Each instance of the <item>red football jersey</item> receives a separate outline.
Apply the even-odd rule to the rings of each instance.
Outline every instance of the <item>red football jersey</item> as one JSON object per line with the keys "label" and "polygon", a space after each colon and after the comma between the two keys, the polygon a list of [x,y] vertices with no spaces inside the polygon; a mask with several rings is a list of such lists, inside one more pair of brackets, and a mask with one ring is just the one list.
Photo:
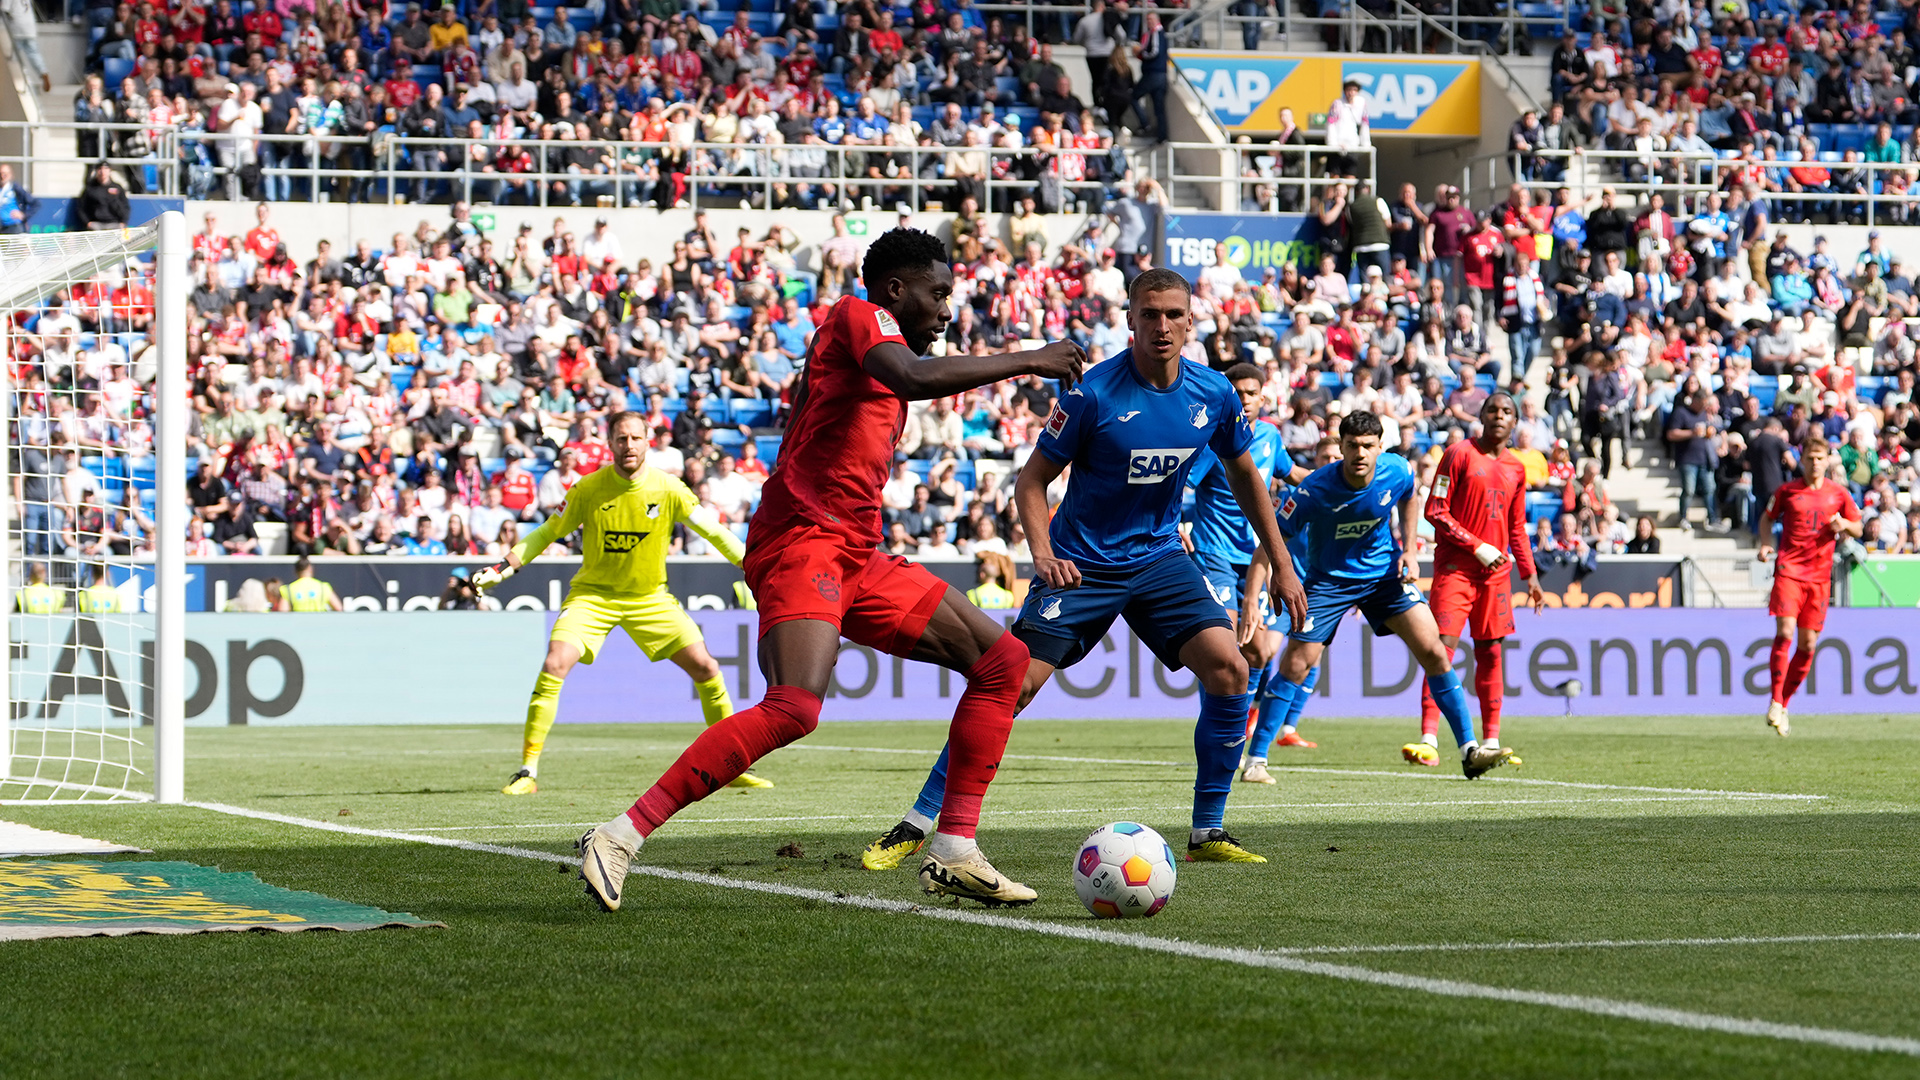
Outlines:
{"label": "red football jersey", "polygon": [[860,546],[874,546],[881,537],[881,489],[891,468],[893,453],[907,418],[907,403],[863,368],[864,355],[882,341],[907,345],[893,314],[878,306],[848,295],[833,305],[814,335],[804,369],[805,397],[789,423],[776,467],[763,488],[762,501],[751,521],[748,548],[771,542],[790,529],[811,526],[827,529]]}
{"label": "red football jersey", "polygon": [[1860,521],[1860,510],[1843,486],[1830,480],[1815,489],[1803,479],[1794,479],[1776,491],[1769,502],[1767,514],[1783,527],[1776,556],[1775,576],[1813,583],[1827,583],[1831,577],[1837,535],[1827,526],[1835,512],[1849,521]]}
{"label": "red football jersey", "polygon": [[1445,450],[1425,505],[1425,517],[1434,526],[1436,539],[1435,572],[1460,572],[1485,575],[1506,573],[1488,570],[1473,554],[1481,543],[1490,544],[1510,555],[1524,578],[1535,573],[1527,529],[1525,502],[1525,466],[1517,457],[1503,449],[1497,457],[1488,457],[1470,440],[1460,440]]}

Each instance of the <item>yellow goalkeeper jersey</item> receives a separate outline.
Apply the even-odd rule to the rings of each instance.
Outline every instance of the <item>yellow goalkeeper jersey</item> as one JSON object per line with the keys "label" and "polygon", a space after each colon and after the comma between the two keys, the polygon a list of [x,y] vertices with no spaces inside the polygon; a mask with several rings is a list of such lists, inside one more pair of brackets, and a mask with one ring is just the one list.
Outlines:
{"label": "yellow goalkeeper jersey", "polygon": [[635,479],[624,479],[612,465],[606,465],[583,478],[569,492],[563,513],[550,518],[517,545],[515,551],[522,565],[532,562],[552,543],[582,530],[582,566],[573,579],[569,591],[613,597],[632,597],[666,591],[666,559],[675,523],[685,522],[737,566],[744,555],[744,545],[712,511],[701,508],[696,497],[682,481],[656,469],[646,467]]}

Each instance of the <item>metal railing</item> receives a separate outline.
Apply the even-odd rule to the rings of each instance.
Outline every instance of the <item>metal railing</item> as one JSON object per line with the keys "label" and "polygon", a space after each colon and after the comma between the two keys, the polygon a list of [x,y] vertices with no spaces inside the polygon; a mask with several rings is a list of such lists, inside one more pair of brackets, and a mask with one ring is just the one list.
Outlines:
{"label": "metal railing", "polygon": [[[1856,211],[1865,225],[1920,222],[1920,162],[1883,162],[1729,158],[1715,152],[1574,149],[1483,155],[1462,165],[1462,196],[1472,203],[1476,195],[1495,199],[1505,196],[1498,169],[1505,163],[1510,180],[1537,192],[1569,187],[1579,194],[1596,187],[1610,187],[1623,194],[1660,192],[1669,198],[1669,210],[1679,216],[1695,210],[1708,194],[1730,191],[1733,175],[1756,165],[1783,178],[1793,168],[1817,168],[1829,172],[1829,186],[1838,172],[1857,170],[1863,174],[1860,192],[1763,190],[1759,196],[1774,206],[1776,220],[1805,219],[1809,212],[1825,211],[1833,217]],[[1648,167],[1648,178],[1590,177],[1586,163],[1638,163]],[[1528,174],[1519,161],[1530,156],[1565,162],[1560,179]],[[1915,186],[1906,194],[1874,190],[1878,174],[1904,173]],[[1812,204],[1811,211],[1781,210]],[[1484,190],[1475,182],[1484,176]]]}
{"label": "metal railing", "polygon": [[[1178,184],[1218,188],[1213,198],[1206,200],[1223,212],[1239,212],[1260,186],[1273,188],[1273,197],[1255,212],[1306,212],[1316,192],[1337,183],[1354,184],[1357,177],[1377,187],[1376,156],[1372,148],[1337,150],[1321,144],[1282,145],[1251,143],[1171,142],[1131,153],[1140,167],[1160,181],[1172,199]],[[1355,177],[1325,175],[1329,158],[1354,159]],[[1218,160],[1218,171],[1211,173],[1183,172],[1181,160]]]}
{"label": "metal railing", "polygon": [[[1055,158],[1099,159],[1103,165],[1125,160],[1106,151],[989,147],[795,145],[742,143],[641,143],[607,140],[516,140],[532,157],[532,167],[523,172],[485,171],[491,159],[474,157],[473,148],[492,149],[498,142],[484,139],[420,139],[391,135],[353,137],[301,134],[239,136],[149,125],[65,123],[38,126],[117,143],[136,131],[148,137],[152,149],[145,156],[113,155],[105,159],[117,168],[154,172],[152,193],[206,198],[221,188],[236,196],[243,170],[258,168],[261,183],[315,201],[418,202],[420,196],[493,203],[510,196],[527,205],[595,204],[618,207],[683,201],[690,207],[757,199],[766,208],[795,188],[832,186],[836,203],[902,203],[917,211],[933,203],[956,208],[963,190],[976,195],[986,212],[1009,210],[1039,186],[1031,179],[993,175],[996,162],[1042,158],[1042,169],[1055,168]],[[1062,210],[1077,202],[1100,203],[1108,186],[1126,180],[1124,169],[1105,179],[1061,179]],[[0,156],[21,167],[74,161],[73,154]],[[552,152],[586,152],[598,158],[586,166],[558,164]],[[955,159],[966,155],[983,175],[950,175]],[[263,160],[261,145],[282,149]]]}

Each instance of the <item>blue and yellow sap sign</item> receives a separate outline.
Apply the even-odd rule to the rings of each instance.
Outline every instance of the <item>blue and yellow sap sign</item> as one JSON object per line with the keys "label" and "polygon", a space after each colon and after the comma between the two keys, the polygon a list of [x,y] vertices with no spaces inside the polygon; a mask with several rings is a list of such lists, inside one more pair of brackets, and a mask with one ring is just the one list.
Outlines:
{"label": "blue and yellow sap sign", "polygon": [[1258,282],[1267,267],[1280,269],[1289,264],[1299,266],[1304,274],[1315,272],[1318,255],[1317,230],[1305,214],[1234,214],[1201,212],[1170,215],[1167,221],[1164,264],[1192,280],[1217,257],[1222,263],[1237,267],[1248,280]]}
{"label": "blue and yellow sap sign", "polygon": [[1478,59],[1384,59],[1331,56],[1293,56],[1224,51],[1174,50],[1174,62],[1222,126],[1235,135],[1278,132],[1280,109],[1292,108],[1297,126],[1313,128],[1323,127],[1325,113],[1348,79],[1358,80],[1370,101],[1371,127],[1375,133],[1417,136],[1478,137],[1480,130],[1480,75]]}

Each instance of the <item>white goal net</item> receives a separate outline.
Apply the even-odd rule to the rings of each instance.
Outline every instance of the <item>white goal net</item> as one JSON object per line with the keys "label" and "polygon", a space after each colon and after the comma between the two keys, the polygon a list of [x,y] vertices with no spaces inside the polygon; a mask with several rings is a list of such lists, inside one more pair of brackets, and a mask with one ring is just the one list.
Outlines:
{"label": "white goal net", "polygon": [[0,716],[0,802],[182,799],[186,358],[185,230],[182,215],[170,212],[149,226],[116,231],[0,236],[0,347],[4,348],[5,469],[0,498],[6,505],[3,579],[8,592],[7,708]]}

